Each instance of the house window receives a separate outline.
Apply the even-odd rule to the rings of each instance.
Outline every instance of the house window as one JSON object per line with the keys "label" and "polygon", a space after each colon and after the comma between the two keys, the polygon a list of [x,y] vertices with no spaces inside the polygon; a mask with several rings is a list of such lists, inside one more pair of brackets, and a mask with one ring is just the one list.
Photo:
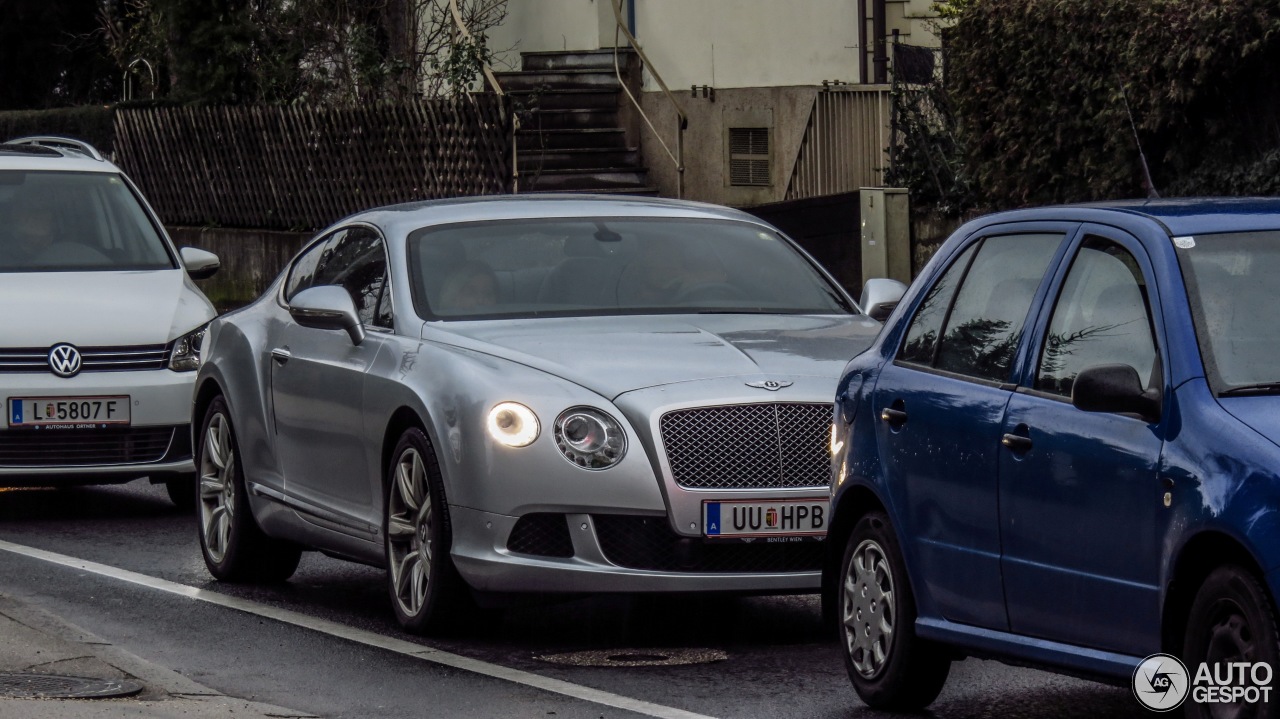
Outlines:
{"label": "house window", "polygon": [[770,149],[770,129],[766,128],[729,128],[730,160],[730,186],[771,186]]}

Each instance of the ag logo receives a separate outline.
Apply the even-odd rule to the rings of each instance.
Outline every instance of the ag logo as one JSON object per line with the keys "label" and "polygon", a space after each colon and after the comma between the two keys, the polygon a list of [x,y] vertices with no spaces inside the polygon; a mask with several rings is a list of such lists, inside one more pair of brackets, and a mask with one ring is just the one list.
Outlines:
{"label": "ag logo", "polygon": [[48,361],[52,372],[59,377],[68,378],[72,377],[80,372],[82,363],[80,351],[71,344],[63,343],[54,346],[49,350]]}
{"label": "ag logo", "polygon": [[1179,659],[1168,654],[1154,654],[1143,660],[1138,666],[1133,675],[1132,684],[1134,695],[1143,706],[1154,711],[1163,712],[1172,710],[1181,705],[1188,695],[1190,687],[1189,675],[1185,666]]}
{"label": "ag logo", "polygon": [[793,384],[793,382],[785,380],[780,381],[774,380],[766,380],[762,381],[748,382],[745,385],[755,388],[759,388],[774,391],[784,388]]}

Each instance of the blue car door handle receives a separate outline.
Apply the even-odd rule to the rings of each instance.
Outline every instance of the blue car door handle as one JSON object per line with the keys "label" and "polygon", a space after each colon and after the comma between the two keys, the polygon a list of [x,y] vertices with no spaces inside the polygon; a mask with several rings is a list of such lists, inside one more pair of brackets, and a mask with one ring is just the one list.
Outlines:
{"label": "blue car door handle", "polygon": [[1028,437],[1010,433],[1005,433],[1002,438],[1002,444],[1012,451],[1020,453],[1028,451],[1033,447],[1032,440]]}
{"label": "blue car door handle", "polygon": [[890,408],[884,408],[880,416],[882,420],[894,426],[899,426],[907,421],[908,417],[906,411]]}

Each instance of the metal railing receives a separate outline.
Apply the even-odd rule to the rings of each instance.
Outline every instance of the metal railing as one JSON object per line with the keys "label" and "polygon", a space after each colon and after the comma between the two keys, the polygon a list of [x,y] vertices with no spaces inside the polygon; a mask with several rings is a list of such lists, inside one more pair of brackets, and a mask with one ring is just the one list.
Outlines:
{"label": "metal railing", "polygon": [[[635,37],[626,25],[622,13],[622,7],[625,0],[610,1],[616,21],[614,46],[613,50],[615,73],[623,90],[655,137],[675,164],[677,172],[677,198],[683,198],[684,148],[683,136],[688,124],[688,118],[681,105],[668,88],[664,81],[647,57]],[[635,49],[643,64],[649,71],[663,92],[675,108],[677,118],[676,151],[672,151],[623,80],[618,58],[618,49],[620,34],[625,34],[631,47]]]}
{"label": "metal railing", "polygon": [[[511,123],[511,188],[512,194],[518,194],[519,190],[518,144],[519,116],[512,112]],[[454,22],[462,36],[474,45],[479,45],[467,26],[456,0],[449,0],[450,10]],[[489,64],[482,62],[481,69],[489,85],[497,96],[501,98],[506,95]]]}

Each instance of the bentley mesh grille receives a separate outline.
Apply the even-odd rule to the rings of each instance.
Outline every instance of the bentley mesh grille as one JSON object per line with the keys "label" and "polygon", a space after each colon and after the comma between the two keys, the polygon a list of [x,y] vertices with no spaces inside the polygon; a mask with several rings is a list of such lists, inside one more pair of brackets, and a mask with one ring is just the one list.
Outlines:
{"label": "bentley mesh grille", "polygon": [[517,553],[538,556],[561,557],[566,558],[575,555],[565,515],[557,513],[533,513],[522,516],[517,522],[509,536],[507,546],[510,551]]}
{"label": "bentley mesh grille", "polygon": [[[167,367],[168,349],[166,345],[148,345],[143,346],[91,347],[78,348],[82,359],[81,372],[157,370]],[[0,372],[51,372],[48,359],[50,348],[0,348]]]}
{"label": "bentley mesh grille", "polygon": [[674,479],[679,486],[694,489],[740,489],[820,487],[829,485],[829,435],[833,405],[818,403],[766,403],[695,408],[665,413],[660,420],[660,431]]}
{"label": "bentley mesh grille", "polygon": [[682,537],[673,531],[666,517],[655,517],[620,515],[593,515],[597,536],[606,559],[619,566],[643,570],[708,573],[790,573],[819,571],[827,548],[825,542],[753,543],[720,542],[694,537]]}

